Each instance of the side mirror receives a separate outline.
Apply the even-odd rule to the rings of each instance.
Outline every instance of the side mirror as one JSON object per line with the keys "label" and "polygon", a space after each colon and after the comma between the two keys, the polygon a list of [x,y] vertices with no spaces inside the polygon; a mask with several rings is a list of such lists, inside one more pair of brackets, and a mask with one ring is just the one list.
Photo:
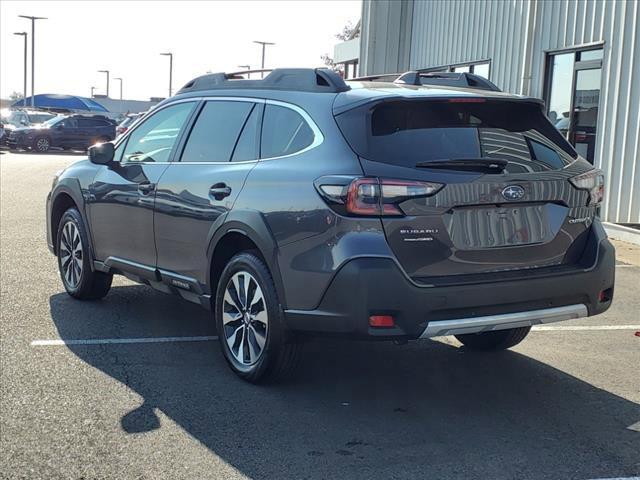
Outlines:
{"label": "side mirror", "polygon": [[20,124],[26,126],[28,125],[28,122],[26,120],[22,119],[21,121],[20,119]]}
{"label": "side mirror", "polygon": [[88,152],[89,160],[95,164],[106,165],[112,162],[114,158],[114,147],[113,143],[108,142],[106,143],[99,143],[89,148]]}

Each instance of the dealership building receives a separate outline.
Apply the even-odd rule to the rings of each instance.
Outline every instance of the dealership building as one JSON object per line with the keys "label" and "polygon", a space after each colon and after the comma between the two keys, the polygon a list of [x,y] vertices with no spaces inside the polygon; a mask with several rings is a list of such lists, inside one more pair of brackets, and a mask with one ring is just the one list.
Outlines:
{"label": "dealership building", "polygon": [[503,91],[544,98],[548,117],[583,156],[606,173],[606,193],[601,214],[605,221],[621,224],[640,224],[640,166],[638,153],[640,142],[640,2],[620,0],[558,0],[548,1],[526,0],[384,0],[372,1],[364,0],[360,27],[359,58],[349,60],[362,76],[418,70],[428,72],[469,72],[486,77]]}

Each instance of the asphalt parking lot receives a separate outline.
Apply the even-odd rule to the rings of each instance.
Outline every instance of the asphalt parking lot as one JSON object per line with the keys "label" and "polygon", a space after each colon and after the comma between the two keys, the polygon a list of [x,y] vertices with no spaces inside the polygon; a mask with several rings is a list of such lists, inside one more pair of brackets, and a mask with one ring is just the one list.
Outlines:
{"label": "asphalt parking lot", "polygon": [[[619,262],[614,306],[602,316],[567,322],[532,332],[527,340],[510,351],[494,354],[467,353],[453,338],[414,342],[404,346],[320,340],[309,343],[298,375],[286,384],[261,388],[240,382],[227,368],[216,342],[205,338],[215,335],[210,314],[187,302],[119,278],[104,301],[78,302],[64,294],[54,259],[45,245],[44,203],[54,173],[82,156],[2,153],[0,157],[1,387],[0,478],[130,479],[267,478],[597,479],[640,476],[640,337],[634,334],[640,330],[640,266]],[[162,342],[140,343],[139,339],[166,339]],[[198,337],[178,342],[170,337]],[[130,343],[104,343],[104,339]]]}

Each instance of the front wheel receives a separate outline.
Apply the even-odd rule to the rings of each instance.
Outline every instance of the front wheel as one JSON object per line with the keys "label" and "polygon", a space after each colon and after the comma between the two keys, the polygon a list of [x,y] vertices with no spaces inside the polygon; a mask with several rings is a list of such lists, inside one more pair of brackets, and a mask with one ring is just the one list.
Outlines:
{"label": "front wheel", "polygon": [[112,282],[113,275],[92,270],[90,261],[88,235],[80,214],[76,208],[70,208],[63,215],[59,223],[57,235],[57,251],[59,271],[65,289],[70,296],[78,299],[89,300],[103,298],[108,292]]}
{"label": "front wheel", "polygon": [[285,327],[283,314],[273,280],[267,267],[259,257],[252,253],[242,253],[233,257],[226,266],[218,283],[215,313],[217,329],[222,350],[226,360],[233,371],[244,380],[254,383],[270,382],[282,379],[292,373],[298,363],[300,346],[296,339]]}
{"label": "front wheel", "polygon": [[530,331],[531,327],[520,327],[517,328],[501,330],[472,334],[464,334],[455,336],[464,346],[472,350],[489,351],[505,350],[518,344],[523,341]]}
{"label": "front wheel", "polygon": [[33,150],[34,150],[41,153],[47,152],[50,148],[51,146],[51,142],[49,138],[45,136],[39,136],[34,139],[33,144]]}

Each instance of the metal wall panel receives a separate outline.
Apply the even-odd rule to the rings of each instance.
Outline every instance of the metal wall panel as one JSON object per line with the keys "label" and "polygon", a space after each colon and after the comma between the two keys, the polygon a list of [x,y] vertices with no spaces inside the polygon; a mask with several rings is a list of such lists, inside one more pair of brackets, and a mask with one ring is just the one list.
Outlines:
{"label": "metal wall panel", "polygon": [[[640,140],[640,2],[633,0],[488,0],[374,1],[364,0],[363,5],[363,38],[361,50],[361,71],[365,74],[392,73],[407,64],[411,70],[490,59],[491,63],[490,79],[504,91],[543,97],[545,60],[547,52],[602,42],[604,48],[603,70],[595,158],[595,164],[606,172],[607,190],[601,216],[607,221],[627,223],[640,223],[640,163],[638,152]],[[409,41],[398,41],[408,35]],[[409,33],[407,17],[411,26]]]}

